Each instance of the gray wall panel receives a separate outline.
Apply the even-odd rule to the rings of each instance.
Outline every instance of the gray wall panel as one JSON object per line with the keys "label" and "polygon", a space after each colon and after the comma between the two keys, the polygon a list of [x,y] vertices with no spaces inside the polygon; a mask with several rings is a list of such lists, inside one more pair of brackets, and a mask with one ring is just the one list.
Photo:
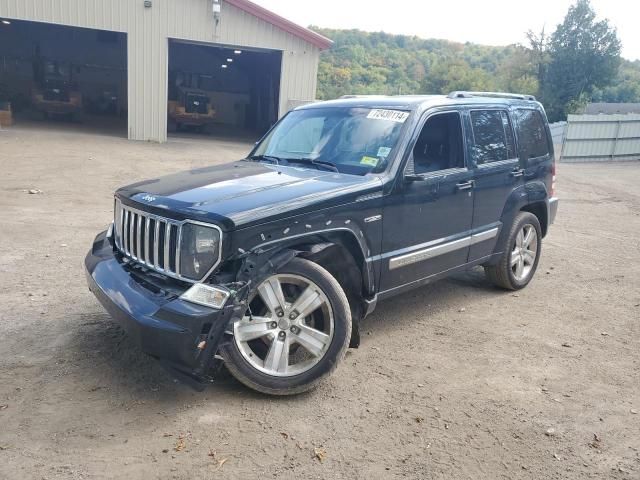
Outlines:
{"label": "gray wall panel", "polygon": [[569,162],[635,160],[640,160],[640,114],[619,114],[603,115],[569,115],[567,131],[562,153],[562,161]]}

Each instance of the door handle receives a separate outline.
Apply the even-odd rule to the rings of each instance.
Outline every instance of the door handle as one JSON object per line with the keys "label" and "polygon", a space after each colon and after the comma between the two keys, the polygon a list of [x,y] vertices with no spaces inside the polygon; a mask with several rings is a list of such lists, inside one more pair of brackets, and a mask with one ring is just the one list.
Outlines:
{"label": "door handle", "polygon": [[515,178],[519,177],[523,177],[525,172],[524,173],[524,169],[515,169],[510,172],[510,176]]}
{"label": "door handle", "polygon": [[470,180],[470,181],[458,183],[456,185],[457,190],[461,191],[464,190],[468,190],[473,188],[475,182],[472,180]]}

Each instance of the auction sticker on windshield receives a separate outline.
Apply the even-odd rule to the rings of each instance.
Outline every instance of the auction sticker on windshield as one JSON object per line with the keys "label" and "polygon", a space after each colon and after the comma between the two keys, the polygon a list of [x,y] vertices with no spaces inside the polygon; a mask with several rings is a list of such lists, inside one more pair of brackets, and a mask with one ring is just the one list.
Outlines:
{"label": "auction sticker on windshield", "polygon": [[367,116],[367,118],[371,119],[392,121],[399,123],[404,123],[409,116],[408,112],[394,110],[378,109],[372,109]]}

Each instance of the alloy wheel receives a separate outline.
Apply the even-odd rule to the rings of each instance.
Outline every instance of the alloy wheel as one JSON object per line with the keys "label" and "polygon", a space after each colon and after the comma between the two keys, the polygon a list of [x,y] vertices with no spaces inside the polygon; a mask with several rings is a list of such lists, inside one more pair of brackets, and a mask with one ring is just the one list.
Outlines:
{"label": "alloy wheel", "polygon": [[265,374],[282,377],[297,375],[309,370],[321,360],[329,348],[334,332],[334,321],[333,310],[327,297],[317,285],[308,279],[298,275],[288,274],[276,274],[263,281],[250,301],[248,310],[243,318],[234,324],[234,342],[244,358],[251,366]]}
{"label": "alloy wheel", "polygon": [[516,280],[521,281],[525,280],[530,274],[534,266],[537,254],[538,246],[537,232],[534,226],[530,224],[526,224],[520,230],[516,236],[515,242],[510,257],[510,264],[513,275]]}

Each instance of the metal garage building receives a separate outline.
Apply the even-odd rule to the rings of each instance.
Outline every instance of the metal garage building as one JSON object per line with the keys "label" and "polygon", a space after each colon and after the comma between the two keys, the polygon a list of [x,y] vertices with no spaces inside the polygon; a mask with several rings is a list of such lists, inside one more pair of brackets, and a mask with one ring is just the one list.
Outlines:
{"label": "metal garage building", "polygon": [[[164,142],[167,137],[167,115],[172,83],[171,66],[172,61],[180,68],[180,83],[193,75],[182,73],[189,68],[177,64],[191,61],[191,71],[198,73],[198,82],[212,82],[220,88],[218,103],[219,115],[228,117],[230,123],[243,121],[258,129],[267,126],[298,103],[315,99],[319,53],[330,46],[331,41],[246,0],[0,0],[0,19],[13,23],[28,22],[34,28],[51,24],[103,32],[116,32],[122,43],[124,70],[122,74],[126,82],[126,108],[128,120],[128,138]],[[96,50],[92,57],[102,57]],[[233,80],[224,80],[227,74]],[[239,73],[233,77],[236,67]]]}

